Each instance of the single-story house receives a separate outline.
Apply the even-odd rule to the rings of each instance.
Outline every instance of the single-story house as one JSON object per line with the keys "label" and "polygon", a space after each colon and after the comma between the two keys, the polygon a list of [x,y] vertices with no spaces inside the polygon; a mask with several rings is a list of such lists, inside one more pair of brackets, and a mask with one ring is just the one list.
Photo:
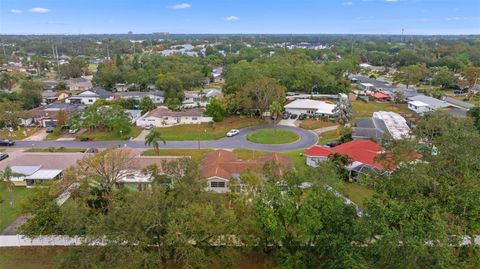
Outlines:
{"label": "single-story house", "polygon": [[102,88],[91,88],[91,89],[80,92],[79,94],[73,95],[66,99],[66,103],[77,104],[91,105],[92,104],[96,101],[100,99],[108,100],[112,100],[114,95],[110,92]]}
{"label": "single-story house", "polygon": [[66,99],[67,97],[68,99],[69,94],[64,92],[56,92],[52,90],[46,90],[48,91],[44,91],[41,93],[42,99],[42,104],[45,105],[52,103],[56,101],[61,101]]}
{"label": "single-story house", "polygon": [[355,127],[353,127],[353,139],[357,140],[362,139],[372,139],[378,142],[383,138],[385,134],[389,135],[394,139],[401,139],[409,136],[410,132],[410,128],[408,125],[406,120],[400,115],[394,112],[378,111],[379,112],[374,112],[372,118],[357,118],[356,121]]}
{"label": "single-story house", "polygon": [[43,89],[44,90],[53,90],[55,88],[59,81],[57,80],[45,80],[40,82]]}
{"label": "single-story house", "polygon": [[408,98],[408,108],[418,114],[422,114],[428,112],[434,111],[440,109],[452,107],[458,107],[445,101],[434,98],[429,96],[423,95],[416,95],[418,96],[413,96]]}
{"label": "single-story house", "polygon": [[328,160],[329,156],[335,153],[348,156],[351,160],[351,163],[345,168],[353,175],[360,173],[367,173],[367,171],[371,171],[380,172],[385,170],[384,166],[375,160],[376,158],[383,150],[381,146],[369,140],[353,140],[351,141],[331,148],[329,147],[316,145],[307,150],[304,154],[306,157],[306,165],[313,167],[317,167],[320,162]]}
{"label": "single-story house", "polygon": [[63,110],[66,114],[68,118],[82,111],[85,107],[84,105],[55,102],[50,104],[32,109],[26,112],[24,116],[20,120],[22,126],[28,126],[35,125],[43,127],[55,127],[56,125],[58,112]]}
{"label": "single-story house", "polygon": [[152,125],[156,127],[165,127],[182,124],[194,124],[207,123],[213,121],[212,117],[204,116],[204,109],[187,109],[179,111],[173,111],[165,107],[158,107],[144,115],[136,121],[136,125],[143,127]]}
{"label": "single-story house", "polygon": [[132,99],[139,101],[145,97],[147,97],[151,99],[154,104],[163,104],[165,99],[165,93],[162,91],[157,91],[140,92],[138,91],[128,92],[130,91],[124,92],[119,92],[115,93],[115,98]]}
{"label": "single-story house", "polygon": [[262,168],[265,164],[274,162],[278,165],[277,172],[279,175],[283,175],[287,170],[292,168],[293,164],[289,157],[276,153],[269,153],[254,161],[246,161],[237,159],[236,154],[232,152],[224,150],[218,150],[205,154],[205,155],[199,167],[201,175],[208,181],[207,191],[210,191],[220,193],[225,193],[230,191],[229,181],[233,179],[239,180],[241,174],[249,170],[257,170]]}
{"label": "single-story house", "polygon": [[84,91],[92,88],[93,87],[92,82],[91,83],[92,77],[90,76],[84,76],[86,77],[74,78],[66,81],[66,82],[68,89],[74,91]]}
{"label": "single-story house", "polygon": [[365,92],[373,91],[374,89],[374,85],[370,83],[359,83],[358,86],[359,89]]}
{"label": "single-story house", "polygon": [[336,105],[322,101],[307,99],[297,99],[292,102],[284,106],[286,112],[299,115],[303,113],[314,116],[331,116],[335,113],[333,111]]}
{"label": "single-story house", "polygon": [[207,106],[210,100],[222,94],[221,90],[217,89],[205,89],[201,91],[188,91],[184,92],[184,98],[182,101],[182,107],[184,108],[205,107]]}
{"label": "single-story house", "polygon": [[31,187],[37,184],[41,184],[46,181],[55,180],[61,177],[63,171],[69,167],[74,165],[86,155],[82,153],[21,153],[23,154],[10,158],[8,158],[0,163],[0,169],[3,170],[9,165],[14,175],[10,180],[17,186],[22,186]]}
{"label": "single-story house", "polygon": [[391,100],[391,96],[388,94],[381,92],[373,92],[371,95],[374,101],[381,102],[390,102]]}

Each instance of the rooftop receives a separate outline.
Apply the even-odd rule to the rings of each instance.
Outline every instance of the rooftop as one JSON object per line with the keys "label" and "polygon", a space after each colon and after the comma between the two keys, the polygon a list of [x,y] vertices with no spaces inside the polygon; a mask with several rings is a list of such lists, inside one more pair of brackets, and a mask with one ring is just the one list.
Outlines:
{"label": "rooftop", "polygon": [[333,111],[336,105],[321,101],[309,99],[297,99],[292,102],[286,105],[285,106],[286,109],[308,109],[317,110],[317,113],[328,114],[333,114],[332,110]]}
{"label": "rooftop", "polygon": [[434,109],[438,109],[448,107],[455,106],[453,105],[448,103],[448,102],[424,95],[420,94],[422,95],[418,95],[407,98],[411,101],[419,101],[420,103],[415,103],[411,102],[411,104],[413,104],[417,106],[425,106],[421,104],[421,103],[426,104],[432,108]]}
{"label": "rooftop", "polygon": [[163,107],[159,107],[149,112],[144,116],[147,117],[159,117],[157,118],[166,117],[199,117],[203,116],[204,112],[204,109],[189,109],[178,111],[173,111],[167,108]]}

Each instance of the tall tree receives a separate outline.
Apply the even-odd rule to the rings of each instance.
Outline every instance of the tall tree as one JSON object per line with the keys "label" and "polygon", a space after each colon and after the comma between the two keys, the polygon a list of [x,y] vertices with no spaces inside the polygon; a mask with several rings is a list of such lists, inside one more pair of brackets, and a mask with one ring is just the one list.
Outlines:
{"label": "tall tree", "polygon": [[353,114],[352,111],[352,106],[350,102],[349,102],[347,98],[340,98],[337,103],[333,111],[334,115],[335,118],[337,122],[343,125],[347,123],[351,120]]}
{"label": "tall tree", "polygon": [[248,82],[240,91],[237,95],[244,109],[258,112],[262,117],[264,112],[268,111],[270,104],[276,101],[283,104],[285,97],[285,88],[277,83],[274,79],[268,78],[262,78],[264,79],[259,79]]}
{"label": "tall tree", "polygon": [[277,121],[279,118],[283,110],[283,106],[277,101],[273,101],[270,106],[269,109],[269,111],[271,115],[274,119],[274,129],[276,130]]}
{"label": "tall tree", "polygon": [[400,68],[395,74],[394,81],[399,82],[404,84],[408,87],[407,88],[411,85],[415,85],[417,84],[428,75],[428,69],[423,65],[410,65]]}
{"label": "tall tree", "polygon": [[154,129],[149,132],[149,133],[145,138],[145,145],[148,145],[153,147],[157,155],[160,155],[160,143],[158,142],[163,142],[164,145],[166,143],[165,139],[163,139],[161,132],[155,129]]}

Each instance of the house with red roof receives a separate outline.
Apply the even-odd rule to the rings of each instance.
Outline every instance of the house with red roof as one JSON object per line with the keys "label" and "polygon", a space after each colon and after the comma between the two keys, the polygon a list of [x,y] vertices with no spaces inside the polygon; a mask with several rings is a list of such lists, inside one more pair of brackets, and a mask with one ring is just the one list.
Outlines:
{"label": "house with red roof", "polygon": [[251,170],[260,170],[265,164],[274,162],[277,166],[276,171],[280,176],[293,167],[293,163],[289,157],[276,153],[269,153],[260,157],[259,159],[251,161],[241,160],[237,159],[236,154],[230,151],[222,150],[217,150],[210,153],[206,153],[199,167],[202,177],[208,180],[208,185],[207,190],[212,192],[225,193],[230,191],[229,186],[229,181],[232,179],[240,179],[240,175],[245,172]]}
{"label": "house with red roof", "polygon": [[373,101],[382,102],[390,102],[391,100],[391,96],[383,92],[373,92],[371,95],[371,97],[375,100]]}
{"label": "house with red roof", "polygon": [[376,158],[383,150],[381,146],[370,140],[354,140],[331,148],[323,146],[315,145],[308,150],[303,154],[307,157],[306,164],[312,167],[317,167],[319,163],[328,159],[330,155],[335,153],[348,156],[353,162],[345,168],[351,172],[358,172],[365,171],[366,169],[380,172],[386,170],[382,164],[375,160]]}

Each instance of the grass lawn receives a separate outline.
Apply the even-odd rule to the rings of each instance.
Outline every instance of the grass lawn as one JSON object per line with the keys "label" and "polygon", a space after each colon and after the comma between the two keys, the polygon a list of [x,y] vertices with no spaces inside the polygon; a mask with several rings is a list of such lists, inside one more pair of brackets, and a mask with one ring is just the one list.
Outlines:
{"label": "grass lawn", "polygon": [[138,136],[142,131],[143,129],[139,127],[132,127],[130,132],[126,134],[121,135],[115,132],[105,131],[94,131],[92,132],[88,131],[76,137],[77,141],[78,140],[82,137],[88,137],[96,141],[105,141],[122,140],[126,140],[130,138],[134,138]]}
{"label": "grass lawn", "polygon": [[28,195],[29,191],[26,187],[14,187],[13,191],[14,199],[14,207],[10,206],[10,194],[7,190],[7,186],[6,182],[0,182],[0,231],[2,231],[9,225],[19,216],[21,209],[21,205],[26,199]]}
{"label": "grass lawn", "polygon": [[231,129],[239,129],[264,123],[263,121],[256,118],[242,117],[232,117],[225,119],[221,122],[210,124],[206,123],[202,124],[191,124],[162,128],[157,128],[157,130],[161,132],[163,138],[168,141],[175,141],[216,140],[225,137],[226,133]]}
{"label": "grass lawn", "polygon": [[56,140],[62,137],[65,133],[62,132],[58,133],[52,132],[54,133],[51,133],[47,134],[47,135],[44,140]]}
{"label": "grass lawn", "polygon": [[337,130],[333,130],[320,134],[319,137],[319,141],[316,143],[319,145],[324,145],[327,143],[331,142],[336,141],[339,139],[340,139],[340,135],[339,135]]}
{"label": "grass lawn", "polygon": [[402,114],[406,114],[408,118],[413,117],[413,112],[408,109],[407,104],[380,103],[375,102],[371,101],[368,104],[360,100],[352,101],[353,111],[353,119],[360,117],[371,117],[373,114],[373,112],[380,111],[389,111],[396,112]]}
{"label": "grass lawn", "polygon": [[55,268],[55,264],[58,256],[67,252],[67,248],[59,247],[17,247],[13,248],[2,248],[0,252],[0,268],[30,269],[35,269],[39,268],[46,269]]}
{"label": "grass lawn", "polygon": [[311,119],[306,119],[302,121],[300,121],[299,127],[308,130],[313,130],[321,128],[326,127],[337,125],[337,123],[332,121],[326,121]]}
{"label": "grass lawn", "polygon": [[30,136],[36,132],[40,130],[41,129],[33,128],[19,128],[18,130],[11,132],[10,132],[6,129],[1,129],[0,132],[0,138],[3,139],[18,140],[22,140]]}
{"label": "grass lawn", "polygon": [[269,152],[263,151],[251,150],[247,149],[243,149],[237,148],[239,149],[234,149],[233,151],[237,156],[238,159],[243,160],[247,160],[245,161],[252,160],[256,160],[264,155],[268,153]]}
{"label": "grass lawn", "polygon": [[56,147],[52,147],[48,148],[32,148],[25,151],[26,152],[44,152],[63,153],[74,153],[85,152],[86,149],[82,148],[66,148],[62,147],[54,148]]}
{"label": "grass lawn", "polygon": [[[211,152],[214,150],[208,149],[160,149],[160,156],[191,156],[191,157],[194,161],[199,162],[202,160],[204,155],[209,152]],[[155,151],[152,149],[148,149],[141,155],[148,156],[157,156]]]}
{"label": "grass lawn", "polygon": [[370,189],[358,183],[354,183],[344,182],[343,185],[343,193],[346,197],[350,199],[355,203],[361,208],[363,208],[363,203],[365,199],[371,197],[373,194],[373,190]]}
{"label": "grass lawn", "polygon": [[253,143],[264,144],[285,144],[294,142],[298,140],[299,136],[295,133],[291,131],[282,129],[262,129],[249,133],[246,138]]}

